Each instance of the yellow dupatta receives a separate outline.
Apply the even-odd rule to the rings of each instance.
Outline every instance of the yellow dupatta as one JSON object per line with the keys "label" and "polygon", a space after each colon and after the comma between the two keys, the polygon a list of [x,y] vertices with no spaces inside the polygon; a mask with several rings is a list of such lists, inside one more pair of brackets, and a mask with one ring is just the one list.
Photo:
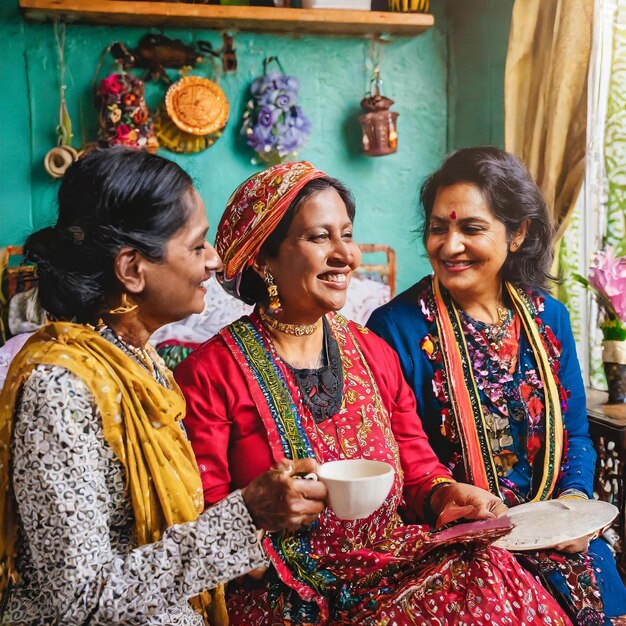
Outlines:
{"label": "yellow dupatta", "polygon": [[[159,540],[167,526],[195,520],[203,509],[203,491],[194,453],[179,424],[185,413],[185,400],[171,373],[165,373],[170,389],[163,387],[141,366],[91,328],[74,323],[54,322],[43,327],[31,337],[12,362],[0,398],[0,535],[0,592],[6,588],[9,578],[16,580],[18,576],[15,567],[17,524],[14,499],[10,483],[10,453],[13,416],[22,387],[34,368],[40,364],[59,366],[68,370],[83,380],[93,395],[101,415],[104,437],[125,469],[135,518],[136,541],[140,545]],[[149,345],[152,358],[159,358]]]}
{"label": "yellow dupatta", "polygon": [[[463,453],[463,458],[467,476],[471,483],[500,496],[497,473],[487,434],[487,427],[480,400],[465,339],[463,334],[458,310],[449,295],[442,292],[438,278],[434,276],[432,280],[434,298],[436,307],[436,320],[450,400],[457,425]],[[515,310],[520,319],[535,358],[544,390],[545,422],[545,445],[542,478],[530,501],[550,499],[558,477],[563,449],[563,422],[558,390],[546,350],[534,319],[522,295],[509,282],[505,284]]]}

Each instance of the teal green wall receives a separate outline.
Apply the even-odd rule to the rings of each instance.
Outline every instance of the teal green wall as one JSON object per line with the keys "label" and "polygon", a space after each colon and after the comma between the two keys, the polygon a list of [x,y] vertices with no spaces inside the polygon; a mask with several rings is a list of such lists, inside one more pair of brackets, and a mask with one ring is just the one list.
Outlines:
{"label": "teal green wall", "polygon": [[448,28],[448,112],[449,130],[448,145],[449,149],[485,144],[504,147],[504,70],[512,10],[514,0],[449,0],[446,13]]}
{"label": "teal green wall", "polygon": [[[366,39],[236,34],[235,41],[240,68],[236,74],[224,76],[220,82],[231,104],[231,116],[224,134],[213,147],[197,155],[176,156],[162,149],[161,154],[179,162],[194,178],[207,207],[210,223],[215,226],[231,191],[258,168],[251,163],[252,154],[239,136],[240,120],[251,79],[261,72],[263,57],[278,54],[286,71],[301,78],[301,102],[313,125],[313,135],[298,157],[309,160],[353,188],[357,201],[356,237],[363,242],[386,242],[398,251],[400,289],[406,287],[429,269],[421,245],[413,231],[417,226],[417,189],[424,177],[438,165],[446,151],[470,139],[473,143],[500,142],[502,97],[480,66],[485,53],[480,52],[481,46],[490,45],[491,73],[503,64],[503,34],[493,43],[488,35],[500,26],[503,11],[473,15],[471,25],[463,21],[461,5],[499,4],[469,0],[464,2],[433,0],[436,27],[417,37],[396,39],[382,45],[383,93],[397,101],[393,108],[400,113],[398,153],[382,158],[367,158],[360,153],[359,104],[368,81],[365,69],[370,45]],[[55,144],[58,103],[58,63],[52,24],[25,23],[19,14],[16,0],[0,1],[0,31],[3,135],[0,150],[0,246],[21,242],[28,233],[53,221],[57,183],[45,173],[42,163],[45,153]],[[76,147],[95,138],[97,111],[91,100],[91,81],[101,53],[115,39],[133,47],[147,29],[68,25],[66,31],[66,93],[74,126]],[[166,29],[165,33],[189,43],[204,38],[219,48],[220,38],[217,32]],[[470,42],[474,28],[478,29],[471,54],[452,45],[452,25]],[[159,86],[150,86],[149,101],[154,101],[161,93]],[[481,102],[491,112],[483,117],[468,114],[481,109]],[[100,76],[114,69],[108,57]],[[472,90],[467,72],[475,73]],[[197,70],[207,75],[208,67]]]}

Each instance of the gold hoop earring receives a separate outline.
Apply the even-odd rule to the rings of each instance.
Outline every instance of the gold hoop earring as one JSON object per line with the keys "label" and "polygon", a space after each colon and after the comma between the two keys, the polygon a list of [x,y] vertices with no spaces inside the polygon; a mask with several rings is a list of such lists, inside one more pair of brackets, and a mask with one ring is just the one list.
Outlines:
{"label": "gold hoop earring", "polygon": [[127,294],[123,291],[121,298],[121,303],[118,307],[108,310],[108,313],[114,315],[122,315],[130,313],[138,308],[138,304],[131,304],[128,299]]}
{"label": "gold hoop earring", "polygon": [[268,293],[269,297],[269,303],[268,307],[270,311],[274,313],[279,311],[282,307],[278,293],[278,289],[273,277],[267,265],[264,270],[264,281],[267,288]]}

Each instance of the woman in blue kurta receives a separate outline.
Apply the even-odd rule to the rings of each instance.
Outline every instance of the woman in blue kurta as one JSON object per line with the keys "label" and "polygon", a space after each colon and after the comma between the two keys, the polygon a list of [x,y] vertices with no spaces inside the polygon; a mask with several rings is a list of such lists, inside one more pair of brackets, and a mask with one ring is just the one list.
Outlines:
{"label": "woman in blue kurta", "polygon": [[[511,507],[529,501],[556,498],[590,498],[592,491],[596,455],[588,434],[584,388],[567,309],[545,292],[552,255],[552,227],[541,193],[522,164],[515,158],[496,148],[463,149],[446,158],[441,168],[426,180],[420,196],[424,215],[424,241],[434,272],[372,314],[368,325],[397,350],[405,377],[417,395],[418,411],[432,447],[457,478],[493,491]],[[558,546],[553,551],[521,555],[525,565],[539,573],[578,624],[606,623],[626,613],[626,593],[607,545],[601,539],[588,538]]]}

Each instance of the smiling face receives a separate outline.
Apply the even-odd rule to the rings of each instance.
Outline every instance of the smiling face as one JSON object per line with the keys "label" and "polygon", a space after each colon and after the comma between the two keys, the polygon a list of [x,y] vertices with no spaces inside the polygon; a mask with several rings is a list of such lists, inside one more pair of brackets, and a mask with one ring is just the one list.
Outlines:
{"label": "smiling face", "polygon": [[484,196],[479,187],[471,183],[458,183],[438,189],[430,219],[426,248],[433,270],[441,282],[450,292],[456,301],[467,301],[485,294],[498,294],[501,287],[501,270],[508,254],[509,244],[505,225],[493,215]]}
{"label": "smiling face", "polygon": [[207,289],[201,284],[210,278],[211,272],[221,268],[221,261],[215,250],[206,240],[208,225],[204,204],[197,192],[191,191],[189,197],[190,207],[187,220],[177,232],[168,241],[164,260],[160,262],[146,262],[145,271],[145,284],[142,293],[137,295],[140,309],[151,321],[146,326],[155,327],[182,319],[193,313],[200,313],[204,308],[204,296]]}
{"label": "smiling face", "polygon": [[353,227],[344,202],[334,188],[327,188],[304,200],[293,219],[276,257],[258,260],[256,270],[263,277],[262,269],[265,264],[269,267],[277,286],[283,310],[282,319],[290,323],[315,323],[322,315],[344,307],[347,291],[353,271],[359,266],[361,258],[360,250],[352,238]]}

